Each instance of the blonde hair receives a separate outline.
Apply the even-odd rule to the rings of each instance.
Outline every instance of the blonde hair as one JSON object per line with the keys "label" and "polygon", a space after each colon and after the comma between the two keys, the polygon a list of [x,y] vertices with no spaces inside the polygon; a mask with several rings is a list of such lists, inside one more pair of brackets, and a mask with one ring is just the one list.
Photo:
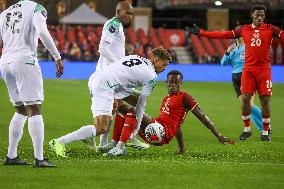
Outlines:
{"label": "blonde hair", "polygon": [[162,60],[168,60],[170,62],[172,61],[172,57],[171,56],[167,50],[161,47],[157,48],[156,48],[152,50],[152,52],[153,56],[154,56]]}

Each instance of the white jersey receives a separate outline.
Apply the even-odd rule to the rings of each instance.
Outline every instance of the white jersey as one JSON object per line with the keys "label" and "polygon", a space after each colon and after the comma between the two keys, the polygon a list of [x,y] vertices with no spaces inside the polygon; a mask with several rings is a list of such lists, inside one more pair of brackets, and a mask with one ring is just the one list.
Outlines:
{"label": "white jersey", "polygon": [[105,66],[105,67],[101,74],[107,82],[108,86],[116,91],[116,89],[125,88],[131,88],[142,87],[141,94],[148,96],[156,83],[157,75],[155,71],[154,67],[151,62],[147,59],[136,55],[130,55],[123,58],[111,65]]}
{"label": "white jersey", "polygon": [[105,66],[115,62],[116,61],[124,57],[125,55],[125,36],[123,31],[123,27],[122,23],[118,19],[114,17],[106,22],[104,25],[100,42],[99,47],[100,56],[98,62],[96,69],[96,71],[102,71]]}
{"label": "white jersey", "polygon": [[[102,105],[101,101],[106,98],[110,100],[109,101],[113,100],[113,97],[122,90],[127,90],[131,88],[142,87],[136,107],[136,117],[138,125],[137,126],[138,130],[139,130],[146,104],[147,97],[149,96],[154,87],[156,83],[157,75],[151,61],[145,58],[135,55],[129,55],[131,56],[126,56],[113,64],[105,66],[103,70],[97,73],[96,79],[94,80],[90,77],[90,82],[94,81],[93,85],[92,90],[96,100],[94,100],[97,104],[101,103],[97,108],[95,104],[93,110],[95,110],[95,108],[99,110],[107,105],[111,116],[112,103],[104,102],[107,103]],[[107,96],[110,93],[114,95],[109,98]],[[102,88],[105,93],[99,93]],[[106,115],[105,113],[101,115]],[[106,96],[102,96],[105,94]]]}
{"label": "white jersey", "polygon": [[13,63],[11,62],[24,63],[35,63],[37,59],[37,54],[38,38],[40,38],[44,45],[51,53],[55,60],[61,59],[60,55],[49,33],[46,25],[46,21],[47,13],[44,7],[41,5],[32,1],[27,0],[23,0],[11,6],[7,9],[2,12],[0,18],[0,38],[3,44],[3,49],[0,64]]}

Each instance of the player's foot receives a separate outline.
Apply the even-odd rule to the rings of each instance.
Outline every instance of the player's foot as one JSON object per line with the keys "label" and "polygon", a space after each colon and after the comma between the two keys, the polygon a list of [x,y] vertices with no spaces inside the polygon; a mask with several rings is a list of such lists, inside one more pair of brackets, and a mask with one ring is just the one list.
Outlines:
{"label": "player's foot", "polygon": [[263,141],[266,141],[271,142],[271,137],[268,135],[261,135],[260,139]]}
{"label": "player's foot", "polygon": [[107,144],[103,146],[100,146],[96,147],[96,151],[99,152],[106,152],[114,148],[114,146],[115,148],[118,142],[114,141],[112,141],[112,142]]}
{"label": "player's foot", "polygon": [[33,165],[31,163],[27,162],[26,162],[22,160],[18,157],[11,159],[8,157],[6,157],[6,159],[4,163],[2,164],[5,165]]}
{"label": "player's foot", "polygon": [[55,167],[57,166],[49,162],[47,158],[42,159],[44,160],[38,160],[36,157],[35,159],[35,163],[34,167],[41,168],[50,168]]}
{"label": "player's foot", "polygon": [[241,140],[245,140],[251,136],[252,135],[251,131],[247,132],[243,132],[240,136],[239,139]]}
{"label": "player's foot", "polygon": [[59,140],[60,139],[54,139],[49,142],[49,146],[51,149],[52,150],[56,153],[57,156],[66,157],[67,157],[65,154],[66,148],[65,150],[65,145],[60,143]]}
{"label": "player's foot", "polygon": [[88,146],[89,144],[89,146],[92,150],[96,150],[96,142],[95,137],[90,137],[92,138],[89,138],[82,140],[81,141],[87,144]]}
{"label": "player's foot", "polygon": [[271,126],[268,130],[268,131],[269,136],[272,132]]}
{"label": "player's foot", "polygon": [[127,146],[138,149],[139,150],[144,150],[149,148],[150,146],[149,144],[145,143],[144,143],[140,141],[136,138],[132,138],[134,139],[130,139],[126,144],[126,146]]}
{"label": "player's foot", "polygon": [[127,155],[127,151],[126,148],[116,147],[114,147],[114,148],[110,150],[110,151],[104,154],[104,155],[109,156],[122,156]]}

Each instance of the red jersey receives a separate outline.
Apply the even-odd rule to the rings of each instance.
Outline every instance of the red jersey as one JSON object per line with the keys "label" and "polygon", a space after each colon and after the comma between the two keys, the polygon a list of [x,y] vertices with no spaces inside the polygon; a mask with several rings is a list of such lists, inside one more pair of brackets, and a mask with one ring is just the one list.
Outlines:
{"label": "red jersey", "polygon": [[242,37],[244,41],[245,45],[245,60],[244,69],[257,67],[266,68],[270,68],[270,46],[272,42],[272,38],[276,37],[279,38],[284,39],[284,32],[277,27],[270,24],[262,24],[261,26],[255,27],[251,24],[249,25],[245,25],[241,28],[230,31],[218,32],[214,32],[200,31],[199,35],[211,38],[235,38]]}
{"label": "red jersey", "polygon": [[160,107],[160,113],[158,117],[155,120],[165,127],[165,137],[167,144],[173,138],[183,123],[188,111],[190,110],[190,111],[194,109],[197,104],[197,102],[188,94],[184,92],[180,91],[179,93],[169,95],[164,98]]}

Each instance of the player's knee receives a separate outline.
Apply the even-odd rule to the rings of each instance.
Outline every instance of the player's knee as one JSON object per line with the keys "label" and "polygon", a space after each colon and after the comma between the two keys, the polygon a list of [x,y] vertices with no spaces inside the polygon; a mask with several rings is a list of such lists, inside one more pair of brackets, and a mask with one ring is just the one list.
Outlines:
{"label": "player's knee", "polygon": [[98,127],[97,130],[97,134],[100,134],[98,135],[103,134],[108,132],[108,127],[107,126],[105,127]]}
{"label": "player's knee", "polygon": [[28,114],[24,105],[20,105],[22,106],[15,106],[16,111],[17,113],[22,115],[27,116]]}
{"label": "player's knee", "polygon": [[27,112],[29,117],[36,115],[41,115],[41,104],[32,104],[30,105],[25,105]]}

